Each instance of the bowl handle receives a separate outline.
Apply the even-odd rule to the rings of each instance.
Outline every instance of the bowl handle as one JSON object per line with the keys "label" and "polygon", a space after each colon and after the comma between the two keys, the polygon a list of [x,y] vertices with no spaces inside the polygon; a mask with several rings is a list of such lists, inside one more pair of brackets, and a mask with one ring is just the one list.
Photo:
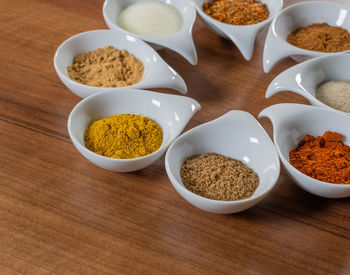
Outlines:
{"label": "bowl handle", "polygon": [[282,59],[289,56],[296,55],[303,55],[304,50],[293,46],[281,38],[276,35],[273,28],[273,24],[271,24],[266,38],[263,55],[263,68],[265,73],[268,73],[274,66],[278,62]]}
{"label": "bowl handle", "polygon": [[171,35],[171,36],[164,38],[160,39],[156,39],[150,40],[152,42],[170,49],[176,52],[186,59],[187,61],[193,65],[196,65],[198,60],[197,54],[191,31],[186,32],[182,31],[179,32]]}
{"label": "bowl handle", "polygon": [[306,91],[304,89],[301,85],[301,76],[300,72],[299,65],[296,65],[292,67],[281,73],[273,79],[271,83],[269,85],[266,91],[265,97],[268,98],[282,91],[290,91],[298,94],[304,97],[310,101],[310,99],[311,95]]}

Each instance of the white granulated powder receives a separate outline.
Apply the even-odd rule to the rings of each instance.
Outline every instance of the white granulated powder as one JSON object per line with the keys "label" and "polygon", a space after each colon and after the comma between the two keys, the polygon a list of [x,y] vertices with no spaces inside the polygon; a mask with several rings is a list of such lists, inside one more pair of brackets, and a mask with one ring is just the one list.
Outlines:
{"label": "white granulated powder", "polygon": [[316,98],[325,104],[333,108],[341,111],[350,113],[350,81],[328,81],[323,83],[317,88],[316,93]]}
{"label": "white granulated powder", "polygon": [[122,28],[128,31],[139,35],[148,36],[163,36],[179,31],[182,27],[182,17],[178,10],[174,7],[170,5],[164,3],[158,2],[142,2],[130,6],[125,9],[119,14],[118,21],[118,25]]}

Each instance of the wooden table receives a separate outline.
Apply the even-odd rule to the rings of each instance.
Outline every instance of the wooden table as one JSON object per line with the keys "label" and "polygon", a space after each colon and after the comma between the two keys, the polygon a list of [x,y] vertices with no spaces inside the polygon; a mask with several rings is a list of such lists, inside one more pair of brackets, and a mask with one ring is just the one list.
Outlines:
{"label": "wooden table", "polygon": [[[174,274],[271,273],[322,273],[350,274],[350,199],[325,199],[311,195],[297,187],[282,169],[280,178],[273,193],[256,206],[242,213],[231,215],[217,215],[204,212],[192,206],[176,193],[166,175],[163,157],[150,167],[134,173],[114,173],[96,167],[80,155],[71,143],[66,126],[68,114],[81,99],[68,90],[59,80],[53,68],[53,55],[59,44],[72,35],[89,30],[106,28],[101,12],[103,1],[65,0],[58,1],[36,0],[1,0],[0,43],[0,135],[0,274],[22,273],[31,274],[54,273],[88,274],[111,273],[170,273]],[[258,35],[253,60],[246,62],[233,44],[220,38],[197,19],[193,32],[199,60],[195,68],[171,50],[161,50],[160,54],[184,79],[188,86],[188,95],[201,102],[202,110],[195,115],[185,130],[214,119],[232,109],[241,109],[252,113],[255,117],[264,108],[273,104],[285,102],[308,103],[305,99],[291,93],[282,93],[265,100],[265,90],[272,79],[279,73],[296,63],[287,58],[266,75],[262,69],[262,52],[266,30]],[[267,118],[260,121],[271,136],[272,126]],[[174,90],[157,89],[158,91],[177,94]],[[295,2],[286,0],[285,6]]]}

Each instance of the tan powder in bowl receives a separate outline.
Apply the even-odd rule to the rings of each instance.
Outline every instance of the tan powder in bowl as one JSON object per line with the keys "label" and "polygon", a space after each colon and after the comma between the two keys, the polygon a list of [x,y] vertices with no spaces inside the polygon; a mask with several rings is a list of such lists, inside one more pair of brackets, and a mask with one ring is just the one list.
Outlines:
{"label": "tan powder in bowl", "polygon": [[132,54],[129,54],[125,49],[119,50],[111,46],[108,46],[102,49],[97,49],[74,57],[73,64],[67,67],[70,78],[75,81],[86,85],[98,87],[123,87],[132,85],[137,83],[142,79],[144,68],[144,64]]}

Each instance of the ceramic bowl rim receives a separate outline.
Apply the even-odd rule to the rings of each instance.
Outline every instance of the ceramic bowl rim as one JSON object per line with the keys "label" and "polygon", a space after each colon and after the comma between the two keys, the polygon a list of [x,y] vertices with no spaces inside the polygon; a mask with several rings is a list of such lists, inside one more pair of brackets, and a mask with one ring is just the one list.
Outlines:
{"label": "ceramic bowl rim", "polygon": [[215,119],[199,125],[193,128],[178,136],[172,143],[169,147],[166,153],[165,159],[165,163],[166,171],[171,182],[175,189],[175,185],[179,187],[183,191],[187,194],[206,203],[212,204],[225,205],[236,205],[257,200],[257,201],[262,199],[271,192],[276,185],[279,179],[280,171],[280,160],[276,148],[271,139],[264,129],[255,117],[248,112],[240,110],[231,110],[242,112],[250,115],[255,120],[263,134],[265,134],[268,138],[268,143],[275,149],[270,153],[272,153],[277,170],[274,176],[273,182],[270,187],[265,190],[261,194],[254,196],[255,190],[253,194],[248,198],[240,200],[226,201],[210,199],[196,194],[187,189],[182,182],[178,182],[173,174],[172,170],[169,165],[169,154],[171,154],[173,149],[178,142],[190,135],[194,132],[199,132],[202,128],[215,121],[216,122],[222,120],[224,115],[232,111],[227,112],[221,116]]}
{"label": "ceramic bowl rim", "polygon": [[[322,56],[316,57],[312,59],[299,63],[290,68],[301,65],[299,67],[306,66],[310,63],[315,63],[320,62],[325,59],[327,60],[328,59],[337,58],[335,57],[341,56],[346,58],[350,58],[350,56],[349,54],[339,53],[340,54]],[[345,112],[334,108],[326,104],[321,101],[315,96],[312,96],[306,89],[306,92],[321,106],[314,106],[317,107],[321,107],[332,110],[338,112],[342,113],[340,114],[350,115],[350,112]],[[328,82],[326,81],[325,81],[320,84],[320,85],[323,83]],[[328,81],[332,81],[333,80],[328,80]],[[305,99],[309,100],[308,98]]]}
{"label": "ceramic bowl rim", "polygon": [[[79,82],[73,80],[67,76],[59,69],[57,64],[59,57],[58,57],[62,49],[65,45],[73,40],[78,39],[82,36],[89,35],[90,33],[107,32],[113,32],[119,35],[132,37],[134,39],[144,47],[148,48],[153,50],[157,57],[164,61],[167,64],[152,47],[142,40],[129,34],[120,32],[119,30],[103,29],[97,29],[95,30],[91,30],[78,33],[68,38],[62,42],[56,50],[54,56],[54,67],[57,73],[61,77],[66,81],[72,85],[76,85],[81,88],[86,89],[98,89],[98,92],[105,91],[112,89],[121,89],[128,88],[126,89],[133,88],[138,89],[135,85],[142,85],[144,78],[145,70],[149,70],[149,66],[136,57],[139,60],[143,63],[144,67],[144,71],[142,77],[140,81],[134,84],[128,86],[120,87],[103,87],[86,85]],[[132,52],[128,54],[133,54]]]}
{"label": "ceramic bowl rim", "polygon": [[[103,156],[94,152],[90,150],[80,143],[72,132],[72,125],[71,127],[72,116],[74,116],[78,109],[88,101],[92,100],[92,98],[96,97],[101,96],[108,93],[112,93],[115,91],[112,89],[107,90],[92,94],[82,99],[71,111],[68,117],[67,124],[69,135],[72,140],[74,144],[76,144],[86,152],[91,155],[98,158],[98,159],[110,161],[115,163],[122,162],[124,163],[133,162],[146,159],[151,157],[166,149],[174,140],[170,140],[165,144],[163,139],[162,143],[159,148],[155,151],[147,155],[140,157],[128,159],[121,159]],[[156,92],[147,90],[137,89],[130,89],[123,87],[128,93],[136,91],[137,92],[145,92],[149,94],[161,94]],[[200,110],[201,108],[200,104],[194,99],[189,97],[178,95],[168,94],[175,97],[185,97],[193,100],[197,107],[196,112]],[[149,118],[160,126],[162,130],[163,136],[164,137],[164,131],[162,127],[156,122],[155,122],[153,118],[149,117]]]}

